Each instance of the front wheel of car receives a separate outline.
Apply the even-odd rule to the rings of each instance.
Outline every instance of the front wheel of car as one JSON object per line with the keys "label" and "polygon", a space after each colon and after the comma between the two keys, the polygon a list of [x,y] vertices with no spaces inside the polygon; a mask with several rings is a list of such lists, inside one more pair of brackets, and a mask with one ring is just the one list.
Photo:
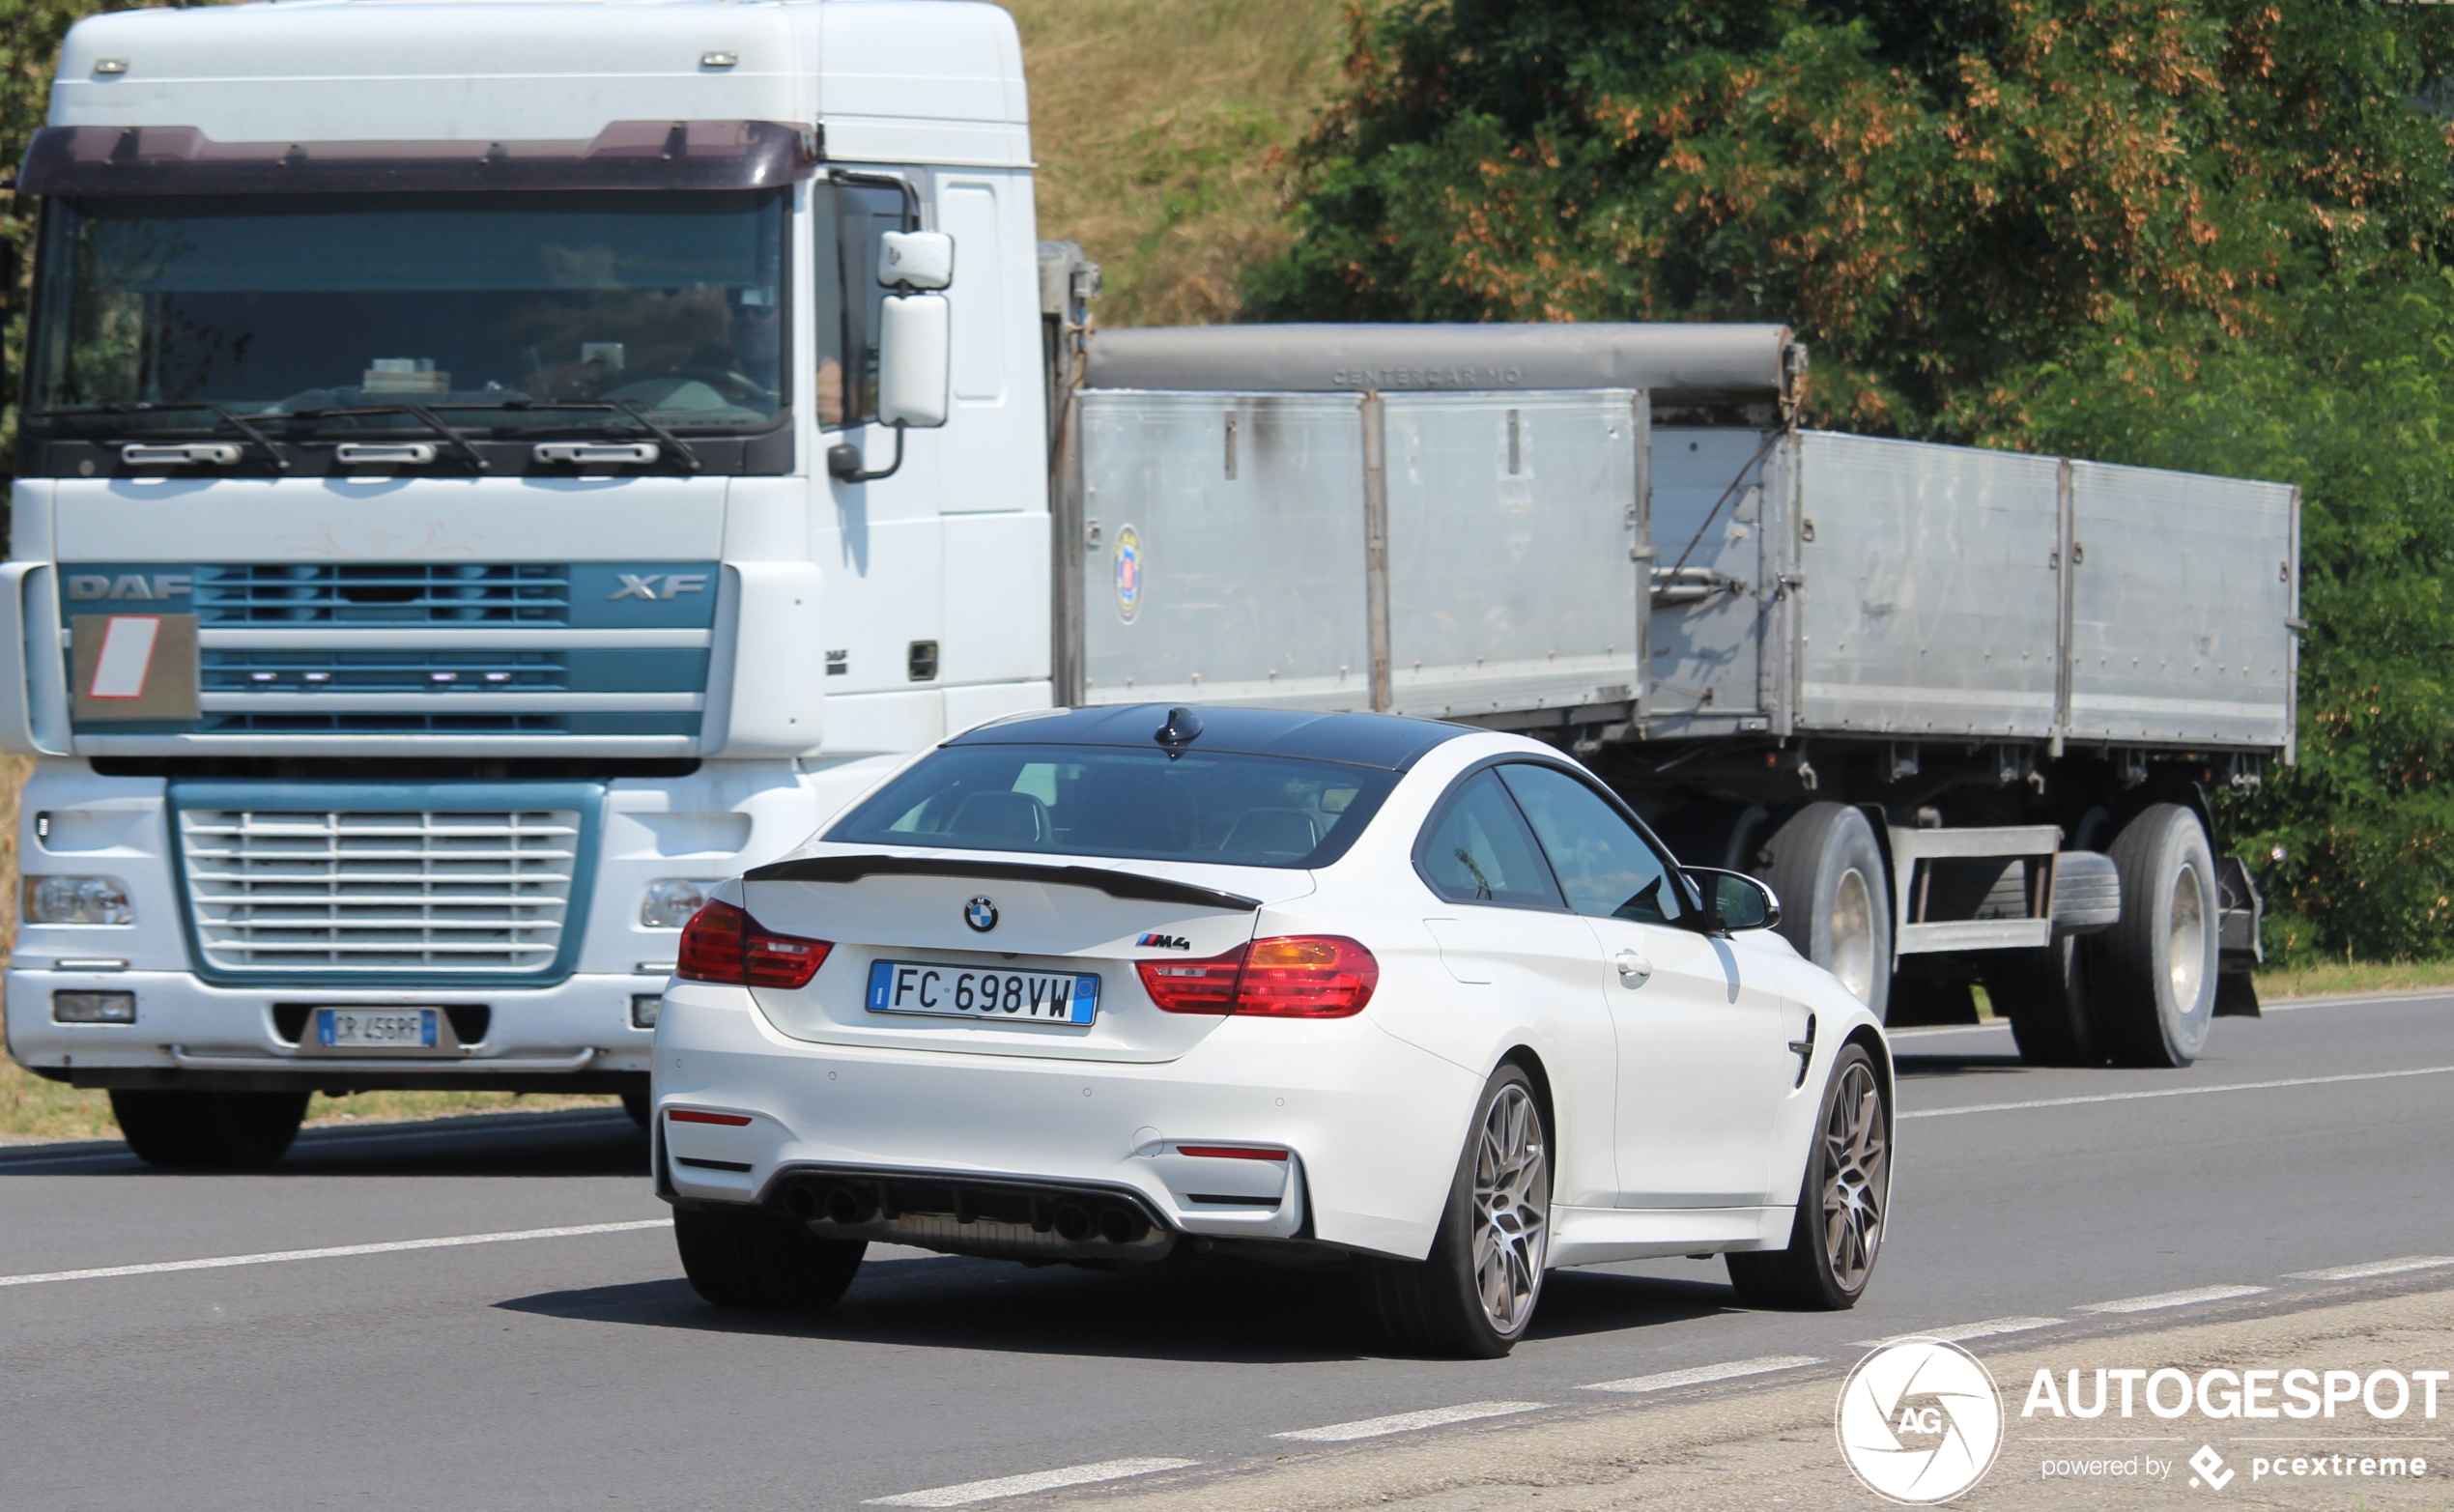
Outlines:
{"label": "front wheel of car", "polygon": [[752,1206],[676,1208],[673,1216],[675,1241],[687,1276],[696,1293],[714,1306],[742,1309],[815,1313],[831,1307],[849,1286],[866,1251],[866,1241],[823,1239],[783,1214]]}
{"label": "front wheel of car", "polygon": [[1785,1310],[1840,1310],[1853,1307],[1868,1285],[1881,1245],[1888,1212],[1890,1119],[1872,1057],[1859,1044],[1842,1049],[1828,1082],[1787,1246],[1780,1251],[1726,1254],[1727,1270],[1743,1306]]}
{"label": "front wheel of car", "polygon": [[1388,1343],[1409,1353],[1470,1358],[1504,1357],[1529,1327],[1539,1300],[1548,1256],[1551,1176],[1547,1124],[1529,1076],[1515,1065],[1504,1065],[1492,1076],[1479,1101],[1430,1253],[1422,1262],[1374,1257],[1361,1261],[1358,1277],[1363,1310]]}

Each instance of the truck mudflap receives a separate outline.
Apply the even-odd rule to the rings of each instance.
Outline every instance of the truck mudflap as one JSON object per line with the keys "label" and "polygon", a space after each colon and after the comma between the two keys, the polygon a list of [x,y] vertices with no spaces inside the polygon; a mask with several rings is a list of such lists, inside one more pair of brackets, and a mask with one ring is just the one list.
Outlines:
{"label": "truck mudflap", "polygon": [[2217,989],[2213,1012],[2216,1016],[2262,1016],[2251,971],[2264,959],[2261,933],[2263,899],[2241,859],[2228,855],[2220,860],[2216,870],[2219,910],[2219,956]]}

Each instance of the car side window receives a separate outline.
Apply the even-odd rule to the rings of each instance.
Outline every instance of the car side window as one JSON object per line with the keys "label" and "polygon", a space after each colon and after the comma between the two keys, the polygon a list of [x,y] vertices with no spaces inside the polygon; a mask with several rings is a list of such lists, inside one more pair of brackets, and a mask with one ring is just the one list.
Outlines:
{"label": "car side window", "polygon": [[1455,902],[1556,909],[1562,900],[1519,809],[1490,769],[1471,776],[1449,794],[1432,819],[1417,851],[1417,870],[1441,899]]}
{"label": "car side window", "polygon": [[1572,909],[1580,914],[1659,924],[1683,923],[1691,911],[1663,856],[1607,801],[1584,784],[1556,768],[1529,763],[1510,763],[1498,768],[1530,823]]}

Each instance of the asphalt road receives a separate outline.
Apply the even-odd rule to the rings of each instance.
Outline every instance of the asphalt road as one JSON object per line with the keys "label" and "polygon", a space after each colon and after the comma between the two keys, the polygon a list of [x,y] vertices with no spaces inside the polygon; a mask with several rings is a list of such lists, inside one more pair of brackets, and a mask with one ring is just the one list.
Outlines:
{"label": "asphalt road", "polygon": [[[2028,1070],[1996,1028],[1905,1032],[1893,1228],[1869,1298],[1852,1314],[1792,1315],[1734,1311],[1718,1263],[1667,1262],[1555,1274],[1534,1335],[1505,1362],[1463,1363],[1379,1357],[1357,1344],[1335,1289],[1302,1273],[1125,1276],[876,1251],[842,1304],[821,1320],[780,1325],[714,1312],[688,1292],[644,1176],[644,1139],[617,1113],[309,1132],[276,1173],[227,1177],[153,1175],[112,1145],[0,1150],[0,1508],[822,1508],[1108,1462],[1234,1464],[1307,1452],[1316,1441],[1275,1437],[1391,1414],[1524,1412],[1595,1401],[1595,1384],[1855,1356],[1868,1339],[2012,1319],[2026,1337],[2136,1317],[2175,1323],[2209,1309],[2282,1308],[2411,1276],[2294,1276],[2406,1257],[2454,1257],[2454,996],[2305,1007],[2215,1025],[2207,1058],[2185,1072]],[[2226,1288],[2253,1289],[2106,1313],[2096,1304]],[[959,1505],[994,1486],[910,1502]],[[417,1241],[526,1234],[442,1246]]]}

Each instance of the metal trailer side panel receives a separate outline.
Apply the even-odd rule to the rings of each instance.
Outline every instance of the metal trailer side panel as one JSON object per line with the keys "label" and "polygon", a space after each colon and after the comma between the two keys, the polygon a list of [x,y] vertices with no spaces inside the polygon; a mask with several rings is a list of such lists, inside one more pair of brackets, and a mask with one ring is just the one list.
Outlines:
{"label": "metal trailer side panel", "polygon": [[2296,494],[2286,485],[2082,462],[2072,462],[2073,555],[2069,738],[2086,741],[2288,750],[2293,736],[2296,595]]}
{"label": "metal trailer side panel", "polygon": [[2045,739],[2056,729],[2059,605],[2059,459],[1808,431],[1800,436],[1801,662],[1797,685],[1799,728],[1869,734]]}
{"label": "metal trailer side panel", "polygon": [[1175,699],[1347,709],[1370,706],[1360,396],[1086,390],[1081,396],[1084,536],[1083,700],[1095,704]]}
{"label": "metal trailer side panel", "polygon": [[1644,565],[1634,553],[1646,539],[1641,476],[1647,416],[1642,394],[1624,388],[1561,393],[1389,394],[1382,397],[1387,462],[1388,602],[1392,712],[1437,718],[1630,700],[1635,693]]}
{"label": "metal trailer side panel", "polygon": [[1664,738],[1766,730],[1774,708],[1764,701],[1765,640],[1786,551],[1768,536],[1788,515],[1783,491],[1786,459],[1779,432],[1715,427],[1656,427],[1652,442],[1652,543],[1655,553],[1649,631],[1646,735]]}

